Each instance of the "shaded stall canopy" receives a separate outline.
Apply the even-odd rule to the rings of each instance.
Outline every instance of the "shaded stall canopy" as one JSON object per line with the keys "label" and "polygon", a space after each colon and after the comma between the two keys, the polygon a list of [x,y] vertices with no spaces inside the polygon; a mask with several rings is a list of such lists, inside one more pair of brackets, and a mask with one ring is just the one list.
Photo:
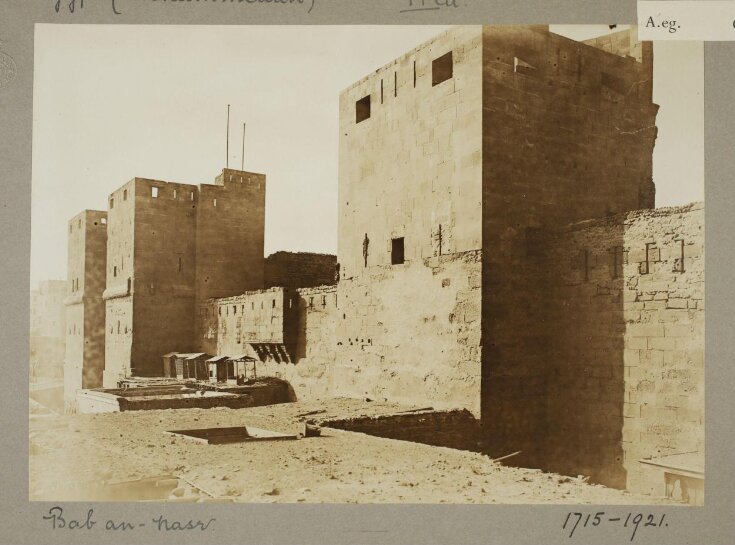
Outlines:
{"label": "shaded stall canopy", "polygon": [[175,358],[176,377],[180,379],[208,380],[208,367],[206,361],[211,355],[204,353],[179,353],[174,356]]}
{"label": "shaded stall canopy", "polygon": [[209,380],[212,382],[227,382],[239,384],[243,383],[249,378],[257,378],[256,358],[242,354],[237,355],[227,356],[222,355],[212,357],[206,360],[209,370]]}
{"label": "shaded stall canopy", "polygon": [[271,360],[280,363],[289,363],[293,362],[285,345],[281,343],[264,343],[252,342],[248,343],[260,360],[261,361],[266,361]]}

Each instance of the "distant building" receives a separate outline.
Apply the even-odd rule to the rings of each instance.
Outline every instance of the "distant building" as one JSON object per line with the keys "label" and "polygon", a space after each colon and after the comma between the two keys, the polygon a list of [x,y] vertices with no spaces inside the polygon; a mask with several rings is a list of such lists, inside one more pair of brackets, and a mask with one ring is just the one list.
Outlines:
{"label": "distant building", "polygon": [[68,222],[68,257],[66,291],[66,346],[64,370],[64,395],[65,409],[70,412],[76,410],[76,392],[80,389],[97,388],[101,387],[105,360],[105,304],[102,297],[106,280],[107,224],[107,212],[86,209]]}
{"label": "distant building", "polygon": [[39,283],[38,289],[31,292],[30,318],[30,372],[32,380],[39,378],[62,378],[65,344],[65,323],[64,300],[66,286],[64,280],[44,280]]}

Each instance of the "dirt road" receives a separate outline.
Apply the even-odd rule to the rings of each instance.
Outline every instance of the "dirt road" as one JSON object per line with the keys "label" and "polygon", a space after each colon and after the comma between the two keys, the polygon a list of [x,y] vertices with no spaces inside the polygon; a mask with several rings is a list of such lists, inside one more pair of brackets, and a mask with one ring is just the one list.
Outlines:
{"label": "dirt road", "polygon": [[587,484],[579,479],[505,466],[477,453],[380,438],[357,433],[325,429],[322,437],[311,437],[290,441],[210,445],[163,433],[167,430],[246,425],[288,433],[303,432],[303,414],[318,411],[321,417],[385,413],[404,408],[389,404],[340,399],[238,409],[196,409],[62,416],[38,416],[31,419],[30,491],[32,500],[70,500],[91,499],[91,486],[157,476],[174,475],[195,485],[187,490],[178,489],[171,498],[215,497],[239,502],[424,503],[579,503],[612,504],[661,503],[665,500]]}

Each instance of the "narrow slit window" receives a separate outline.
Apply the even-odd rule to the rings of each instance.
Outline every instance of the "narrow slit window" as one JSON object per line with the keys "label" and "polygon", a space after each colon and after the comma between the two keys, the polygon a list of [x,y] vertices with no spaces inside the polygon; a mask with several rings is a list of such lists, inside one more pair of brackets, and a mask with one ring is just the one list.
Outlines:
{"label": "narrow slit window", "polygon": [[110,209],[114,208],[114,198],[111,198],[109,201],[109,207]]}
{"label": "narrow slit window", "polygon": [[128,192],[126,188],[123,192],[123,201],[125,201],[127,200]]}
{"label": "narrow slit window", "polygon": [[371,95],[367,95],[361,99],[356,102],[356,123],[359,123],[369,118],[371,114]]}
{"label": "narrow slit window", "polygon": [[416,61],[414,59],[413,64],[413,85],[414,89],[416,87],[417,79]]}
{"label": "narrow slit window", "polygon": [[215,197],[213,200],[213,206],[216,207],[217,205],[217,200]]}
{"label": "narrow slit window", "polygon": [[173,199],[177,199],[177,189],[174,189],[173,192]]}
{"label": "narrow slit window", "polygon": [[392,239],[391,244],[391,265],[400,264],[404,263],[405,258],[404,249],[404,237]]}
{"label": "narrow slit window", "polygon": [[183,270],[183,259],[182,257],[178,257],[178,260],[177,269],[180,274]]}
{"label": "narrow slit window", "polygon": [[432,86],[435,86],[452,78],[453,76],[453,60],[452,51],[436,59],[432,63]]}
{"label": "narrow slit window", "polygon": [[397,97],[397,72],[394,72],[394,97]]}
{"label": "narrow slit window", "polygon": [[382,78],[380,81],[380,101],[382,105],[384,102],[384,83]]}

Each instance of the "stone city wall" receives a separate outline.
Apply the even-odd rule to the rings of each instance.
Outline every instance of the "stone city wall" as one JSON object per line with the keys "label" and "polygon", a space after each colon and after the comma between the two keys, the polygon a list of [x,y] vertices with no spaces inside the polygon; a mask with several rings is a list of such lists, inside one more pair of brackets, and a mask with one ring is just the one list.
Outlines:
{"label": "stone city wall", "polygon": [[337,352],[333,378],[335,395],[401,402],[430,404],[438,408],[467,408],[478,416],[480,404],[481,252],[475,251],[428,258],[402,268],[400,273],[375,266],[359,277],[339,281],[337,289],[339,304],[336,320]]}
{"label": "stone city wall", "polygon": [[[596,482],[651,494],[661,483],[648,481],[653,472],[646,472],[639,459],[673,454],[704,451],[704,209],[697,203],[688,206],[637,211],[601,220],[585,222],[541,237],[539,262],[544,265],[546,294],[543,304],[549,342],[545,360],[548,393],[543,409],[545,468],[564,473],[591,475]],[[540,401],[521,396],[515,401],[521,405]]]}
{"label": "stone city wall", "polygon": [[337,309],[337,298],[335,285],[299,289],[286,289],[278,287],[250,292],[234,297],[209,301],[199,306],[199,322],[202,326],[198,332],[199,350],[214,355],[236,355],[243,354],[257,358],[257,372],[259,376],[272,376],[288,381],[298,399],[314,399],[331,395],[331,374],[335,358],[335,328]]}

